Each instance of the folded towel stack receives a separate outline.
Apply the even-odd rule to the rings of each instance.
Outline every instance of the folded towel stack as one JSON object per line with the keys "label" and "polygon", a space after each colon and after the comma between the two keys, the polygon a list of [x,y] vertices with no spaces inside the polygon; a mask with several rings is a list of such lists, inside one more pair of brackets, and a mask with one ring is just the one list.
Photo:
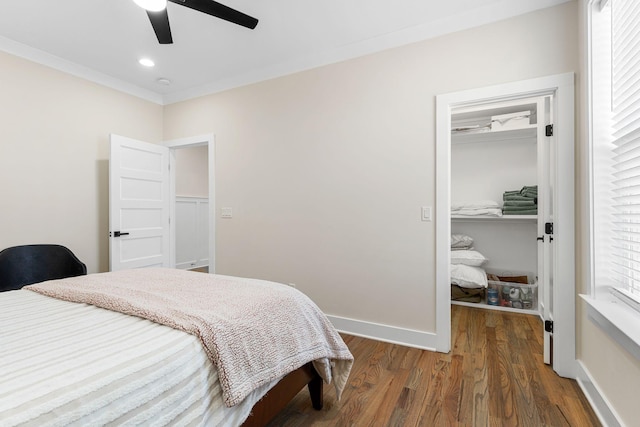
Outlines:
{"label": "folded towel stack", "polygon": [[537,215],[537,186],[524,186],[521,190],[505,191],[503,195],[503,202],[504,200],[502,211],[503,215]]}
{"label": "folded towel stack", "polygon": [[487,216],[498,217],[502,216],[502,211],[497,201],[483,200],[482,201],[462,202],[453,202],[451,205],[451,216]]}

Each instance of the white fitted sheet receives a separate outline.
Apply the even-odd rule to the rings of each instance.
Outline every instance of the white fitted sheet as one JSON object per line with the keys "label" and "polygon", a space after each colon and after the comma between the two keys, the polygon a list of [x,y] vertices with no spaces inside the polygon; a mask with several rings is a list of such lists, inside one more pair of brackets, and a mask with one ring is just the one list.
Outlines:
{"label": "white fitted sheet", "polygon": [[237,426],[245,420],[253,406],[277,381],[257,389],[241,403],[231,408],[224,406],[217,373],[196,337],[144,319],[110,311],[89,305],[62,301],[24,290],[0,292],[0,426],[86,426],[106,425]]}

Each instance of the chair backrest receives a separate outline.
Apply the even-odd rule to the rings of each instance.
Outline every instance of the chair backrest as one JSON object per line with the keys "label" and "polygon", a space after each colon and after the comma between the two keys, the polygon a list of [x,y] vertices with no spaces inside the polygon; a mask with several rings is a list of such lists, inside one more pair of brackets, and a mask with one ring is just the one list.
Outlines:
{"label": "chair backrest", "polygon": [[0,251],[0,291],[19,289],[26,285],[54,279],[78,276],[87,274],[86,265],[79,260],[69,249],[61,245],[43,244],[10,247]]}

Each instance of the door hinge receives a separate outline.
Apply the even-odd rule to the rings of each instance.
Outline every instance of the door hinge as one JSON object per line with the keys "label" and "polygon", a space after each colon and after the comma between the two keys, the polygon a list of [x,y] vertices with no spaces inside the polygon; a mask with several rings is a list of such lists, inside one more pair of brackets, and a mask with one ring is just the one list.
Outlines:
{"label": "door hinge", "polygon": [[544,329],[546,332],[553,333],[553,324],[554,322],[550,320],[545,320],[544,327]]}
{"label": "door hinge", "polygon": [[546,125],[545,130],[545,135],[548,137],[553,136],[553,126],[551,123],[550,125]]}
{"label": "door hinge", "polygon": [[553,233],[553,223],[551,222],[547,222],[549,223],[545,223],[545,234],[552,235]]}

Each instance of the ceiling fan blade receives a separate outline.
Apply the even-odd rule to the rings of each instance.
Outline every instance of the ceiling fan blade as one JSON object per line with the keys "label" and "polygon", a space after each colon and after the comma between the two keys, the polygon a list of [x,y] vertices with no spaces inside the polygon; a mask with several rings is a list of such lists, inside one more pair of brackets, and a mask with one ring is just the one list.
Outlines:
{"label": "ceiling fan blade", "polygon": [[158,12],[146,11],[152,25],[159,43],[162,44],[173,44],[172,36],[170,28],[167,10],[166,8]]}
{"label": "ceiling fan blade", "polygon": [[230,22],[253,30],[258,24],[258,19],[252,17],[229,7],[212,0],[168,0],[172,2],[201,12]]}

